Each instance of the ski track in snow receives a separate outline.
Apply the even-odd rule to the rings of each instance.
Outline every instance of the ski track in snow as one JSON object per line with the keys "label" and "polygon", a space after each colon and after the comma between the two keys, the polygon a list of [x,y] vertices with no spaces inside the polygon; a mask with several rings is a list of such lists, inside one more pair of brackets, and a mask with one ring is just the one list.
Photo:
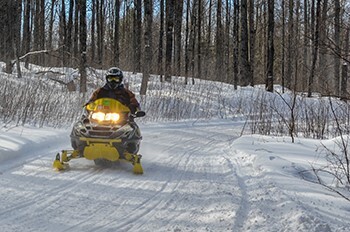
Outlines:
{"label": "ski track in snow", "polygon": [[[69,148],[69,131],[61,132],[55,139],[54,146],[46,146],[41,149],[36,145],[32,147],[36,152],[23,149],[15,156],[0,165],[0,217],[1,231],[6,232],[22,231],[31,232],[49,231],[53,232],[72,231],[189,231],[332,231],[331,226],[307,212],[300,201],[286,190],[281,190],[276,183],[254,164],[256,157],[238,152],[231,144],[238,137],[242,124],[227,121],[226,123],[196,124],[176,123],[164,126],[154,125],[146,125],[140,126],[144,136],[141,146],[142,162],[145,173],[141,175],[134,175],[130,164],[122,162],[114,167],[106,169],[95,166],[92,161],[82,159],[70,161],[70,170],[61,173],[54,171],[51,166],[56,153],[61,150]],[[339,227],[336,231],[346,231],[347,228]]]}

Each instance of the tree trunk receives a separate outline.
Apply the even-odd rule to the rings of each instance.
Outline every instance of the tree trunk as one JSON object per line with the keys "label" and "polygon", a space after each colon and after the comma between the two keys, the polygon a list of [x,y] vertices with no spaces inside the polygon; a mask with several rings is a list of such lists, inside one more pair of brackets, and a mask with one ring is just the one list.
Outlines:
{"label": "tree trunk", "polygon": [[[316,65],[318,53],[319,43],[319,28],[320,16],[321,0],[317,0],[316,19],[316,25],[313,25],[314,29],[313,41],[312,64],[310,74],[308,81],[308,97],[311,97],[312,95],[312,91],[314,90],[312,87],[314,83],[314,76]],[[312,0],[312,8],[314,8],[314,0]]]}
{"label": "tree trunk", "polygon": [[62,58],[61,56],[62,61],[61,65],[66,66],[67,66],[67,58],[66,60],[67,54],[67,49],[66,44],[67,46],[67,41],[66,18],[66,14],[65,1],[63,0],[61,0],[61,9],[59,19],[59,46],[62,46]]}
{"label": "tree trunk", "polygon": [[344,52],[343,50],[345,60],[342,66],[341,85],[341,99],[349,99],[349,94],[347,93],[347,89],[348,71],[348,66],[349,62],[347,61],[349,56],[348,57],[349,51],[349,40],[350,32],[350,28],[349,26],[346,30],[344,42]]}
{"label": "tree trunk", "polygon": [[294,36],[293,38],[294,32],[294,0],[289,0],[289,7],[288,26],[288,34],[287,38],[288,42],[287,53],[287,57],[286,61],[287,67],[285,78],[285,85],[288,89],[292,89],[292,82],[293,70],[292,66],[294,58],[294,48],[295,50],[294,43]]}
{"label": "tree trunk", "polygon": [[334,41],[335,45],[334,64],[334,92],[335,96],[339,96],[340,94],[340,61],[341,51],[340,32],[340,4],[339,0],[335,0],[334,3],[334,14],[335,12],[334,19]]}
{"label": "tree trunk", "polygon": [[80,24],[80,31],[79,35],[80,49],[80,63],[79,67],[80,77],[80,92],[82,93],[86,93],[87,91],[86,61],[86,47],[87,35],[86,14],[86,1],[84,0],[80,0],[79,4],[80,20],[79,18]]}
{"label": "tree trunk", "polygon": [[[73,31],[73,21],[74,11],[74,7],[76,7],[75,0],[70,0],[69,6],[68,23],[67,21],[66,37],[65,48],[64,50],[66,58],[69,60],[64,63],[71,65],[72,67],[73,52],[73,37],[72,39]],[[77,37],[77,36],[78,35],[74,36]],[[74,45],[75,43],[74,41]],[[74,40],[75,41],[75,38]]]}
{"label": "tree trunk", "polygon": [[268,35],[267,40],[268,38],[267,45],[268,43],[267,58],[267,69],[266,86],[266,90],[270,92],[273,92],[273,88],[274,78],[273,74],[274,62],[274,0],[268,0]]}
{"label": "tree trunk", "polygon": [[182,46],[181,48],[182,42],[181,44],[182,32],[181,34],[182,26],[182,20],[183,4],[183,0],[178,0],[176,1],[175,2],[175,20],[174,35],[175,60],[174,58],[175,62],[174,68],[175,66],[176,70],[175,72],[177,76],[181,75],[181,54]]}
{"label": "tree trunk", "polygon": [[[318,91],[319,91],[324,95],[328,95],[332,92],[331,91],[329,84],[329,79],[327,63],[327,42],[326,44],[327,36],[327,14],[328,0],[323,0],[323,4],[321,18],[320,17],[319,40],[319,67],[318,74],[319,78],[318,85]],[[339,77],[339,64],[338,66],[338,79]]]}
{"label": "tree trunk", "polygon": [[250,69],[251,81],[251,85],[254,86],[255,82],[254,75],[254,71],[255,53],[255,39],[254,12],[254,0],[250,0],[249,3],[249,37],[250,35],[249,42],[249,59]]}
{"label": "tree trunk", "polygon": [[120,4],[119,0],[118,0],[116,1],[115,2],[115,13],[114,30],[114,51],[113,49],[114,55],[114,66],[118,66],[119,68],[120,59],[119,42],[120,38],[119,36],[120,32],[119,28],[120,18]]}
{"label": "tree trunk", "polygon": [[[208,13],[207,18],[206,33],[205,43],[203,55],[204,55],[204,60],[209,61],[213,58],[213,54],[214,55],[212,50],[213,42],[212,30],[214,23],[213,25],[212,18],[214,5],[213,0],[209,0],[209,7],[207,10]],[[216,74],[215,76],[216,68],[213,69],[209,62],[208,65],[204,65],[203,70],[203,76],[206,78],[210,79],[214,79],[218,76]],[[214,42],[215,44],[215,39]]]}
{"label": "tree trunk", "polygon": [[15,7],[14,18],[14,29],[13,27],[14,33],[14,51],[16,60],[17,76],[19,78],[23,77],[22,76],[21,68],[20,63],[19,56],[20,58],[21,42],[21,23],[22,19],[21,15],[22,9],[22,0],[16,0],[15,3],[16,3]]}
{"label": "tree trunk", "polygon": [[198,22],[197,20],[198,25],[197,30],[198,34],[197,39],[198,37],[197,46],[197,78],[203,79],[202,74],[202,32],[203,10],[203,2],[202,0],[198,0],[198,16],[197,14]]}
{"label": "tree trunk", "polygon": [[224,56],[225,74],[225,81],[226,83],[230,83],[230,75],[232,71],[231,70],[231,42],[230,28],[231,22],[231,13],[232,9],[231,8],[230,1],[228,0],[226,0],[226,5],[225,30],[224,29],[225,37],[224,35],[225,42],[225,46],[224,50],[225,50]]}
{"label": "tree trunk", "polygon": [[215,80],[220,81],[224,81],[224,71],[225,71],[223,67],[224,53],[224,39],[222,21],[222,3],[221,1],[217,1],[216,24],[216,45],[215,43],[216,50],[216,62],[215,69],[216,71]]}
{"label": "tree trunk", "polygon": [[142,21],[142,7],[141,0],[135,0],[134,3],[136,4],[135,7],[134,32],[134,71],[139,72],[141,72],[141,47],[142,29],[141,25]]}
{"label": "tree trunk", "polygon": [[189,43],[190,63],[190,67],[192,78],[192,82],[194,85],[195,71],[195,66],[196,52],[195,48],[197,35],[196,30],[197,32],[196,26],[197,28],[197,20],[198,22],[197,16],[198,0],[194,0],[193,5],[191,12],[191,23],[190,28]]}
{"label": "tree trunk", "polygon": [[148,83],[150,75],[150,70],[152,62],[152,30],[153,16],[152,18],[153,12],[153,0],[144,0],[144,10],[145,18],[144,22],[145,22],[144,42],[145,46],[144,59],[143,76],[142,81],[140,92],[140,95],[146,95]]}
{"label": "tree trunk", "polygon": [[239,35],[239,0],[234,0],[234,11],[233,34],[233,77],[234,89],[237,89],[238,83],[238,79],[239,75],[238,70],[238,65],[239,53],[238,55],[239,49],[239,41],[238,43]]}
{"label": "tree trunk", "polygon": [[104,49],[104,45],[103,41],[104,33],[104,10],[103,4],[104,6],[104,0],[98,0],[96,1],[97,13],[97,22],[96,20],[97,26],[97,63],[99,68],[102,68],[103,66],[103,60],[104,56],[103,55]]}
{"label": "tree trunk", "polygon": [[241,0],[241,30],[241,37],[240,48],[241,52],[240,57],[240,71],[241,69],[240,75],[243,86],[246,86],[252,84],[252,79],[250,74],[249,53],[249,41],[248,32],[247,11],[247,0]]}
{"label": "tree trunk", "polygon": [[[45,32],[45,0],[37,0],[36,5],[36,23],[35,27],[37,27],[36,33],[37,33],[34,38],[36,38],[35,42],[33,43],[37,43],[37,50],[44,50],[45,48],[45,37],[46,39]],[[43,54],[38,56],[38,64],[45,65],[46,65],[46,63],[44,55]]]}
{"label": "tree trunk", "polygon": [[189,22],[190,12],[190,2],[191,1],[187,0],[186,9],[186,20],[185,37],[185,52],[184,50],[185,56],[185,82],[186,86],[188,84],[188,80],[189,64],[190,63],[189,58],[189,36],[190,26]]}
{"label": "tree trunk", "polygon": [[91,30],[90,34],[91,38],[91,43],[90,47],[91,51],[91,62],[90,62],[93,67],[94,65],[96,54],[96,34],[95,36],[96,30],[96,0],[92,0],[92,5],[91,22]]}
{"label": "tree trunk", "polygon": [[281,54],[281,77],[282,93],[286,92],[285,91],[285,55],[285,19],[285,0],[282,0],[281,6],[282,16],[282,29]]}
{"label": "tree trunk", "polygon": [[165,79],[167,82],[171,82],[172,70],[172,59],[173,37],[174,17],[174,0],[166,0],[166,45],[165,72]]}
{"label": "tree trunk", "polygon": [[6,65],[5,68],[5,72],[11,74],[14,63],[12,62],[16,56],[16,50],[15,46],[17,46],[16,41],[17,32],[21,29],[16,27],[19,27],[18,20],[19,15],[18,14],[17,1],[9,0],[4,1],[6,2],[0,2],[0,7],[3,11],[0,17],[1,17],[0,23],[1,23],[3,30],[1,35],[2,37],[2,41],[4,45],[2,48],[3,57]]}
{"label": "tree trunk", "polygon": [[[25,54],[29,52],[31,40],[30,25],[30,12],[31,0],[25,0],[24,3],[24,9],[23,28],[23,35],[22,44],[21,49],[22,47],[21,54]],[[28,57],[25,60],[25,66],[28,70],[29,66]],[[1,30],[0,32],[1,34]]]}
{"label": "tree trunk", "polygon": [[296,6],[295,13],[296,11],[295,18],[296,24],[293,35],[294,47],[294,70],[294,80],[292,89],[295,91],[299,90],[298,89],[298,85],[299,63],[299,29],[298,25],[300,17],[300,0],[297,0],[296,2]]}
{"label": "tree trunk", "polygon": [[[48,38],[47,49],[51,50],[53,46],[52,45],[53,28],[54,18],[54,14],[55,4],[56,0],[51,0],[50,15],[48,34]],[[49,62],[48,60],[49,65],[53,65],[51,63],[51,57],[49,57]]]}
{"label": "tree trunk", "polygon": [[[310,38],[309,33],[309,21],[308,6],[308,2],[310,1],[304,1],[304,42],[303,61],[303,76],[306,77],[310,74],[308,74],[309,70],[309,42]],[[307,81],[307,79],[303,77],[301,85],[302,91],[306,91]]]}
{"label": "tree trunk", "polygon": [[163,46],[164,28],[164,0],[160,0],[160,10],[159,8],[160,14],[160,25],[159,32],[158,51],[158,63],[158,75],[160,75],[160,80],[162,83],[163,79],[164,70],[163,53]]}
{"label": "tree trunk", "polygon": [[79,8],[79,1],[81,0],[75,0],[75,5],[74,18],[74,22],[73,29],[74,31],[72,39],[72,52],[73,54],[71,58],[70,56],[71,61],[75,62],[71,65],[75,66],[80,64],[75,61],[79,60]]}

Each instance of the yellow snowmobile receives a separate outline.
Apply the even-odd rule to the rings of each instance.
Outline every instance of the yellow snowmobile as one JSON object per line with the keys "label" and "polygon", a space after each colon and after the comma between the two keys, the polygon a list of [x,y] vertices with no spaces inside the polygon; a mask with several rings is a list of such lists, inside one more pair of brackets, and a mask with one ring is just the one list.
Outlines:
{"label": "yellow snowmobile", "polygon": [[109,98],[100,98],[93,102],[86,105],[84,109],[84,113],[80,120],[74,124],[71,134],[71,144],[74,150],[63,150],[61,154],[57,154],[52,167],[58,170],[64,170],[68,166],[68,162],[72,159],[79,158],[85,158],[89,160],[94,160],[95,164],[101,166],[111,166],[120,160],[124,160],[131,163],[135,174],[143,174],[143,170],[140,161],[142,155],[138,154],[141,138],[140,129],[134,121],[134,118],[146,116],[144,111],[138,111],[132,116],[129,108],[117,100]]}

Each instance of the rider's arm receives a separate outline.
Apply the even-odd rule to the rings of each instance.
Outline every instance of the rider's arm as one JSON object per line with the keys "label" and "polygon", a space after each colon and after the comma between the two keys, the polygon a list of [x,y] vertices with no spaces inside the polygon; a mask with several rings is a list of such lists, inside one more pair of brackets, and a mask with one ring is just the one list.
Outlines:
{"label": "rider's arm", "polygon": [[136,111],[140,110],[140,105],[136,98],[134,93],[133,93],[129,90],[126,89],[127,94],[128,93],[130,101],[130,103],[128,107],[129,107],[132,114],[134,114]]}
{"label": "rider's arm", "polygon": [[98,89],[94,91],[92,95],[88,101],[85,105],[89,104],[90,103],[95,101],[96,99],[97,101],[98,93],[100,92],[101,88],[98,88]]}

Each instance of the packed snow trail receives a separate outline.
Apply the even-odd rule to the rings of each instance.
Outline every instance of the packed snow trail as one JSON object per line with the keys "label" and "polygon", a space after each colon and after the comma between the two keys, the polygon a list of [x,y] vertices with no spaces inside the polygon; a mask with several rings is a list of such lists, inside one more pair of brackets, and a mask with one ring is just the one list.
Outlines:
{"label": "packed snow trail", "polygon": [[[143,156],[142,160],[144,175],[133,175],[131,164],[122,162],[112,168],[103,168],[95,166],[93,161],[82,159],[71,160],[69,171],[59,172],[52,170],[52,163],[58,151],[70,148],[69,131],[42,129],[16,128],[0,135],[0,223],[2,232],[64,232],[106,231],[115,232],[134,231],[138,232],[171,231],[175,232],[192,231],[202,231],[265,232],[269,231],[346,232],[350,226],[350,208],[348,202],[317,184],[311,183],[313,177],[309,170],[316,156],[315,149],[320,143],[316,140],[301,140],[291,144],[288,138],[256,135],[239,138],[243,123],[226,120],[219,121],[152,124],[140,125],[143,136],[140,152]],[[332,145],[333,141],[324,141],[327,145]]]}
{"label": "packed snow trail", "polygon": [[[63,231],[224,231],[232,229],[235,213],[234,209],[238,208],[239,199],[241,194],[232,164],[225,155],[225,149],[238,134],[232,124],[223,125],[193,124],[182,123],[171,126],[165,125],[141,126],[144,138],[141,146],[142,162],[145,173],[141,175],[133,175],[131,165],[127,163],[121,163],[115,167],[106,169],[95,166],[93,162],[82,159],[70,161],[70,170],[60,173],[53,171],[51,165],[56,152],[64,148],[69,148],[69,132],[62,132],[60,145],[65,147],[52,147],[41,150],[35,147],[36,152],[29,151],[30,155],[25,155],[27,162],[20,161],[17,166],[12,164],[10,168],[2,169],[0,183],[2,187],[0,191],[0,220],[2,231]],[[6,161],[13,163],[15,159]]]}

